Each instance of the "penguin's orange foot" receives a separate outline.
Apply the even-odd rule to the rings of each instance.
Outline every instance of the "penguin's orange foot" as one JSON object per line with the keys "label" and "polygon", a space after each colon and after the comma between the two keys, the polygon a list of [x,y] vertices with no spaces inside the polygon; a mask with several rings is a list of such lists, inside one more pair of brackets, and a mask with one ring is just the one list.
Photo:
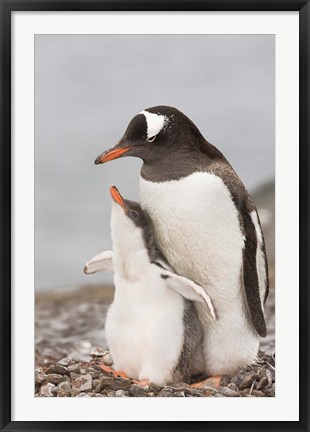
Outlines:
{"label": "penguin's orange foot", "polygon": [[115,377],[117,377],[128,378],[127,374],[121,371],[118,371],[111,368],[103,364],[100,364],[100,368],[106,372],[111,374]]}
{"label": "penguin's orange foot", "polygon": [[150,384],[150,381],[148,380],[139,381],[137,380],[133,380],[133,383],[141,386],[144,387]]}
{"label": "penguin's orange foot", "polygon": [[220,387],[221,379],[222,381],[222,376],[220,375],[216,376],[212,376],[200,382],[196,383],[190,385],[191,388],[202,388],[206,386],[210,387],[211,388],[216,388]]}

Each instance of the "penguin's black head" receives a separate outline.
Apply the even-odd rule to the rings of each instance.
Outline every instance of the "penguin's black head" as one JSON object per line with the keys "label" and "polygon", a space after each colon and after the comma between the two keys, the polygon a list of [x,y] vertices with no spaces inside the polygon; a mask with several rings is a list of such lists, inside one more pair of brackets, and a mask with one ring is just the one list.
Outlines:
{"label": "penguin's black head", "polygon": [[133,156],[141,158],[147,164],[155,163],[167,155],[179,150],[183,146],[190,148],[196,145],[204,139],[198,129],[190,119],[181,112],[175,108],[167,106],[159,106],[148,108],[137,115],[131,120],[123,136],[118,144],[104,152],[96,158],[95,164],[101,164],[123,156]]}
{"label": "penguin's black head", "polygon": [[124,211],[125,215],[137,226],[143,229],[147,228],[151,223],[151,221],[147,213],[143,211],[143,210],[138,202],[131,201],[123,198],[118,190],[115,186],[110,186],[110,193],[112,198],[117,204],[121,206]]}

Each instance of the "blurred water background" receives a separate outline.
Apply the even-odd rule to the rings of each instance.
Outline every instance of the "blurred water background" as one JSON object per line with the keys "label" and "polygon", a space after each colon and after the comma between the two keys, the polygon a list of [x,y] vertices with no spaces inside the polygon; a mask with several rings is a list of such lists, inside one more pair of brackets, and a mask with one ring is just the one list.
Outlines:
{"label": "blurred water background", "polygon": [[274,202],[275,146],[275,40],[272,35],[35,35],[35,290],[44,291],[112,280],[112,274],[85,276],[82,271],[85,262],[96,253],[111,248],[110,231],[110,198],[108,189],[111,184],[117,185],[125,197],[138,200],[138,182],[141,160],[126,158],[101,166],[93,165],[95,157],[120,139],[130,119],[142,109],[156,105],[173,105],[191,118],[207,139],[221,150],[231,163],[248,189],[258,197],[270,258],[274,263]]}

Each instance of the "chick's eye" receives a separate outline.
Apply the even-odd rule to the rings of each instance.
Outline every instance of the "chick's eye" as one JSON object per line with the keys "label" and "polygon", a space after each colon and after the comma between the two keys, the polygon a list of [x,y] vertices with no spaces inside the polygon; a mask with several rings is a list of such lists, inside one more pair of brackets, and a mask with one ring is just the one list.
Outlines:
{"label": "chick's eye", "polygon": [[156,139],[156,135],[153,136],[148,138],[147,139],[148,142],[152,142]]}
{"label": "chick's eye", "polygon": [[131,211],[131,217],[136,218],[138,215],[139,214],[135,211]]}

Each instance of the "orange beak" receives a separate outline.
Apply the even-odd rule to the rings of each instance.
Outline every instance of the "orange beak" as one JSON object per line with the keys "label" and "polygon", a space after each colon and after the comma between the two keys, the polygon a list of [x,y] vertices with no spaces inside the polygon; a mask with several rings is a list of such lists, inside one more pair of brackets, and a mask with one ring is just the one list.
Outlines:
{"label": "orange beak", "polygon": [[95,162],[96,166],[98,164],[102,164],[104,163],[118,158],[132,148],[133,147],[127,147],[125,148],[120,148],[110,149],[104,152],[96,158]]}
{"label": "orange beak", "polygon": [[110,189],[110,193],[113,200],[118,204],[125,210],[126,206],[125,207],[125,203],[121,195],[118,190],[115,186],[111,186]]}

